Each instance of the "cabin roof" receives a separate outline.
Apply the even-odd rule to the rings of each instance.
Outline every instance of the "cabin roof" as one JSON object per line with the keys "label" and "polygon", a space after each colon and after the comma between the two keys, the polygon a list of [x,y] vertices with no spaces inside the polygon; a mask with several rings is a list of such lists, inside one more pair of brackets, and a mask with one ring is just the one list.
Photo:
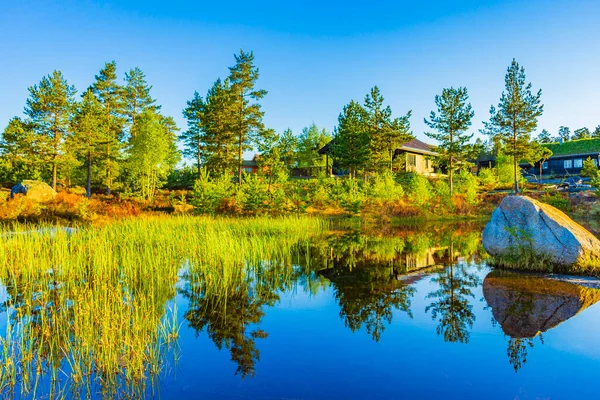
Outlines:
{"label": "cabin roof", "polygon": [[591,155],[600,153],[600,138],[594,138],[592,139],[582,139],[569,141],[562,143],[554,143],[542,144],[542,146],[549,148],[553,153],[552,158],[562,156],[576,156]]}
{"label": "cabin roof", "polygon": [[[432,155],[437,155],[437,153],[434,146],[427,144],[417,139],[413,139],[413,140],[406,142],[400,146],[397,150],[416,153]],[[317,152],[322,155],[331,153],[332,147],[335,139],[329,142],[324,146]]]}

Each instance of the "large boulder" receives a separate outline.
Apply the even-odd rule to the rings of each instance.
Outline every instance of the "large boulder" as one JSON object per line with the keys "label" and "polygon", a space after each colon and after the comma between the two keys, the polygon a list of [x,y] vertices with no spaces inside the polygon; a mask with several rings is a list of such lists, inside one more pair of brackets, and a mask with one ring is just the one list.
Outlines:
{"label": "large boulder", "polygon": [[23,181],[13,186],[11,190],[11,198],[18,194],[23,194],[28,198],[34,201],[40,202],[44,202],[52,200],[57,194],[54,189],[44,182],[33,180],[23,180]]}
{"label": "large boulder", "polygon": [[526,196],[509,196],[504,198],[498,208],[493,212],[491,220],[485,227],[482,237],[483,246],[488,253],[498,259],[509,259],[517,254],[522,258],[523,254],[528,254],[532,259],[542,260],[550,265],[567,270],[571,267],[578,267],[578,271],[582,272],[586,269],[590,270],[600,266],[600,241],[588,231],[559,210],[547,204],[542,203]]}
{"label": "large boulder", "polygon": [[483,295],[492,312],[494,318],[500,325],[504,333],[513,338],[531,338],[537,336],[540,332],[544,332],[575,316],[580,312],[600,300],[600,290],[596,288],[598,281],[593,285],[588,285],[584,282],[568,277],[559,277],[526,275],[502,271],[493,271],[485,277],[483,284]]}

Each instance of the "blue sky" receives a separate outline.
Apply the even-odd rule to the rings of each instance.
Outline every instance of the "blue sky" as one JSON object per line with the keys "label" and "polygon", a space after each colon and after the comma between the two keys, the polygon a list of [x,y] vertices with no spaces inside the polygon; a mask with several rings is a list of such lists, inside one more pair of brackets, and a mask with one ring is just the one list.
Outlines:
{"label": "blue sky", "polygon": [[165,114],[174,116],[180,127],[186,128],[180,112],[196,90],[204,95],[216,78],[226,76],[234,54],[241,48],[254,51],[261,75],[258,86],[270,92],[263,102],[266,125],[281,132],[289,126],[296,133],[312,122],[331,131],[343,106],[352,99],[361,100],[373,85],[378,85],[397,116],[413,110],[412,127],[417,138],[425,139],[423,118],[434,108],[434,96],[448,86],[467,86],[476,113],[472,130],[476,132],[488,115],[490,105],[498,102],[506,69],[513,57],[523,65],[534,89],[542,88],[545,110],[539,125],[555,134],[561,124],[574,129],[586,126],[592,129],[600,124],[600,23],[600,1],[496,1],[443,0],[426,2],[284,1],[221,2],[209,1],[72,1],[41,0],[1,2],[0,10],[0,124],[3,128],[13,115],[22,115],[28,88],[54,69],[62,70],[67,80],[81,91],[91,84],[95,75],[106,61],[116,60],[121,77],[130,67],[138,66],[144,71]]}

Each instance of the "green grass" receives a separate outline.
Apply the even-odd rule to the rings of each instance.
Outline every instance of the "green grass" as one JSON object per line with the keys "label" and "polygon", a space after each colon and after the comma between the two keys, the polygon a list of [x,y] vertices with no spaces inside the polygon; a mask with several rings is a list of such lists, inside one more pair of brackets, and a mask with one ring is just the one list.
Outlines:
{"label": "green grass", "polygon": [[589,153],[600,152],[600,139],[582,139],[578,140],[568,141],[562,144],[558,143],[554,143],[544,144],[542,145],[548,148],[553,152],[553,156],[567,155],[574,154],[582,154]]}
{"label": "green grass", "polygon": [[[281,271],[290,266],[294,248],[299,242],[325,230],[325,221],[306,217],[233,219],[201,217],[153,217],[125,220],[100,228],[91,227],[69,234],[60,230],[53,234],[28,233],[5,235],[0,244],[0,279],[8,294],[8,300],[2,306],[9,318],[6,332],[0,339],[0,393],[15,393],[35,398],[40,386],[49,378],[52,397],[62,397],[73,391],[84,397],[99,390],[106,397],[122,396],[141,397],[154,391],[164,358],[178,336],[177,313],[174,301],[177,281],[182,270],[192,279],[201,280],[205,291],[226,305],[228,294],[251,274],[263,279],[280,280],[286,278],[284,273],[262,274],[266,266],[278,265]],[[40,228],[32,225],[13,225],[11,229],[26,232]]]}

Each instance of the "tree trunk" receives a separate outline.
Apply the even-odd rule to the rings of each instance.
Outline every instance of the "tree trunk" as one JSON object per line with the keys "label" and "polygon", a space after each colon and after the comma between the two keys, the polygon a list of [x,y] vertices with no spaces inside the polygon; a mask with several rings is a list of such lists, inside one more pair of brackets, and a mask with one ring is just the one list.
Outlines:
{"label": "tree trunk", "polygon": [[518,173],[518,166],[517,155],[515,155],[513,156],[514,178],[514,184],[515,194],[518,194],[519,192]]}
{"label": "tree trunk", "polygon": [[111,191],[111,170],[110,149],[110,140],[107,144],[107,167],[106,174],[107,172],[106,181],[106,195],[110,195]]}
{"label": "tree trunk", "polygon": [[243,162],[242,158],[243,154],[242,141],[242,133],[240,132],[239,144],[238,155],[239,159],[238,168],[238,185],[242,185],[242,162]]}
{"label": "tree trunk", "polygon": [[449,183],[450,193],[452,196],[453,192],[453,161],[452,156],[450,156],[449,163]]}
{"label": "tree trunk", "polygon": [[88,150],[87,161],[87,179],[86,194],[87,198],[91,198],[91,171],[92,161],[91,150]]}
{"label": "tree trunk", "polygon": [[198,150],[197,159],[197,179],[200,179],[201,177],[201,156],[199,151]]}

